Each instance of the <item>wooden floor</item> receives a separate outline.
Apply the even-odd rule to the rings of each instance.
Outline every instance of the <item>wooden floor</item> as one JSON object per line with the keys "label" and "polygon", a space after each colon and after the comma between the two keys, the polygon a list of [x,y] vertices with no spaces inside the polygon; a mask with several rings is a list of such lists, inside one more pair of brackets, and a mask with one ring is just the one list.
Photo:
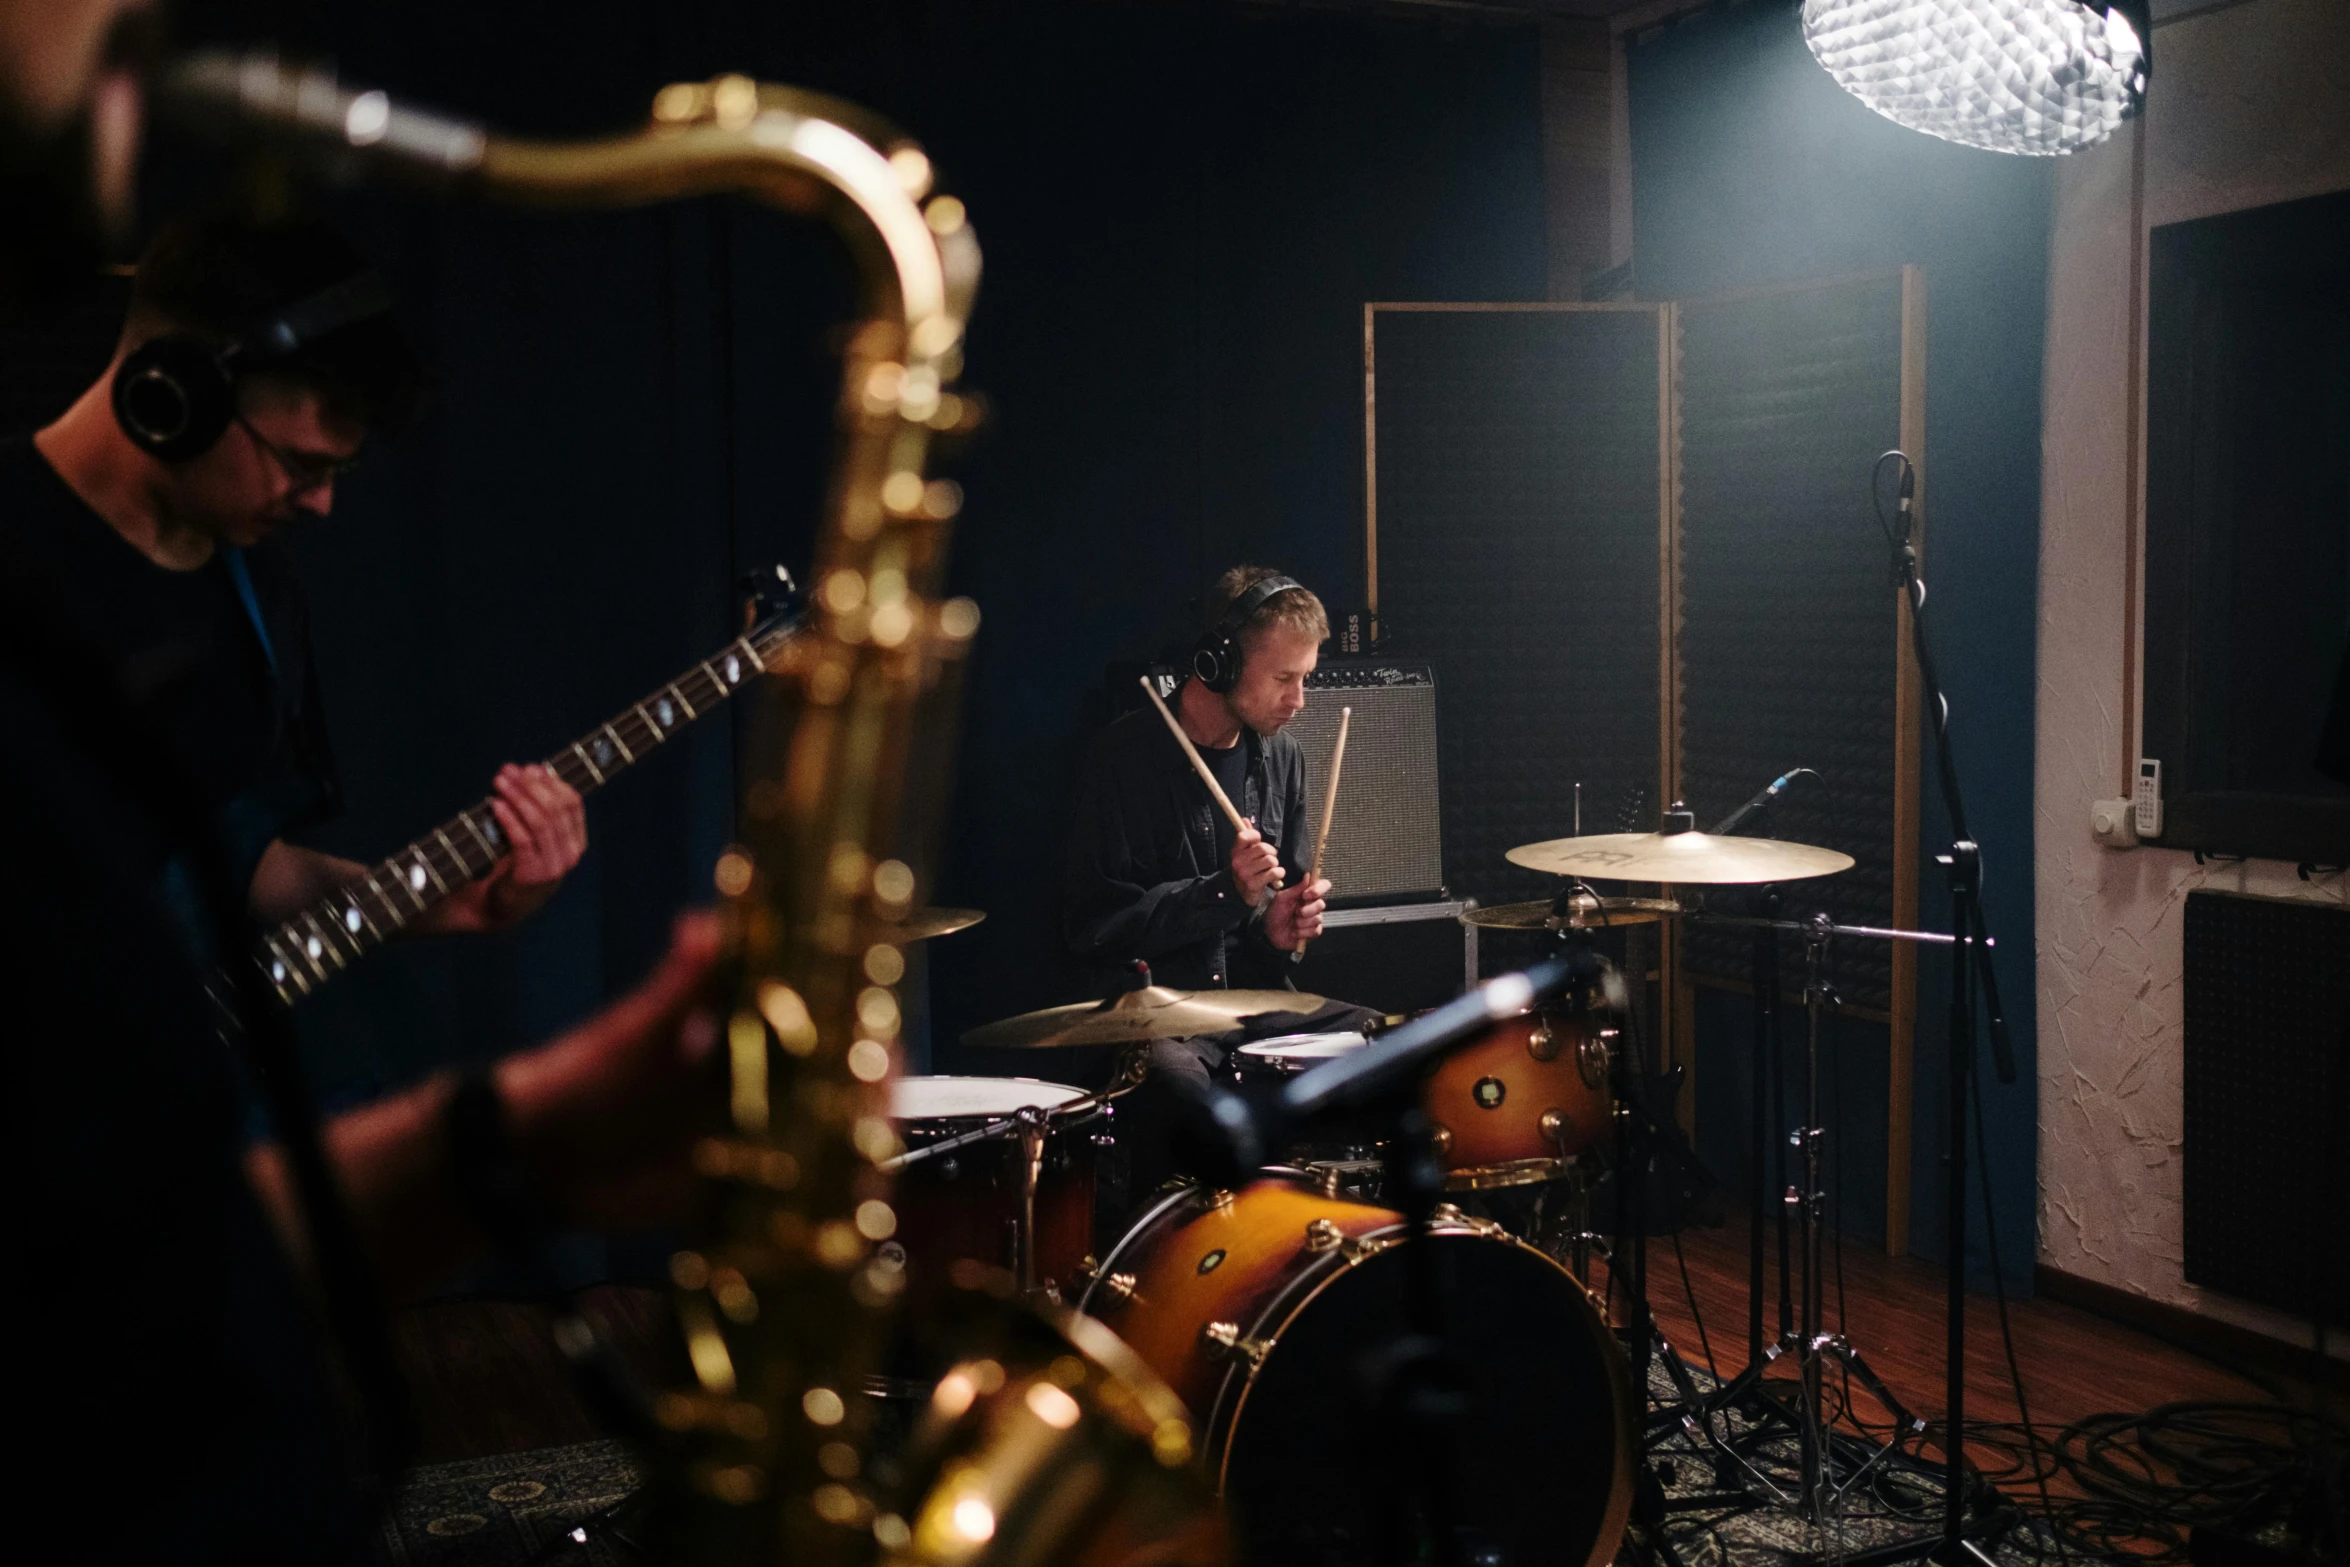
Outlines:
{"label": "wooden floor", "polygon": [[[396,1321],[397,1348],[416,1396],[423,1439],[418,1461],[427,1463],[575,1442],[599,1434],[548,1338],[549,1313],[544,1306],[504,1301],[454,1301],[411,1308]],[[2268,1390],[2197,1355],[2069,1306],[2041,1298],[2011,1307],[2016,1350],[2035,1423],[2054,1428],[2095,1412],[2144,1409],[2178,1399],[2265,1399]],[[1943,1411],[1943,1274],[1936,1268],[1852,1242],[1844,1247],[1844,1329],[1851,1342],[1913,1414],[1935,1421]],[[1706,1364],[1691,1295],[1722,1374],[1731,1374],[1744,1362],[1747,1257],[1742,1229],[1696,1230],[1682,1238],[1691,1289],[1684,1293],[1672,1241],[1654,1242],[1650,1264],[1654,1310],[1667,1337],[1694,1365]],[[605,1286],[586,1292],[585,1309],[610,1341],[649,1379],[666,1380],[680,1370],[664,1301],[652,1290]],[[1971,1299],[1967,1392],[1969,1420],[2004,1421],[2018,1418],[1993,1302]],[[1978,1451],[1977,1461],[1995,1467],[1998,1454]],[[1766,1329],[1776,1328],[1775,1284]],[[1827,1323],[1839,1322],[1831,1293]]]}

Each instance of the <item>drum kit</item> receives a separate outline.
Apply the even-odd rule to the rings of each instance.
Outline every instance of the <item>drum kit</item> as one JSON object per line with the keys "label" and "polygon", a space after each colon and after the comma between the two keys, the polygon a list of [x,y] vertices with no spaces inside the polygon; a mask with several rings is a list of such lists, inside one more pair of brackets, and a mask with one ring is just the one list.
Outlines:
{"label": "drum kit", "polygon": [[[1145,983],[1111,999],[1026,1013],[969,1032],[963,1043],[992,1050],[1125,1046],[1108,1086],[1095,1091],[1029,1078],[910,1077],[897,1083],[899,1247],[914,1291],[971,1261],[1005,1269],[1032,1298],[1067,1302],[1109,1326],[1190,1405],[1206,1435],[1205,1458],[1254,1561],[1289,1563],[1371,1560],[1380,1531],[1402,1526],[1365,1499],[1451,1518],[1455,1560],[1608,1562],[1633,1523],[1640,1494],[1646,1430],[1683,1432],[1713,1450],[1713,1472],[1741,1504],[1788,1504],[1818,1523],[1835,1487],[1822,1372],[1833,1361],[1874,1390],[1909,1433],[1919,1429],[1841,1338],[1822,1330],[1820,1058],[1824,955],[1834,937],[1949,941],[1928,933],[1709,914],[1675,889],[1793,882],[1849,869],[1851,857],[1811,845],[1698,832],[1678,809],[1660,833],[1578,836],[1513,848],[1510,862],[1567,879],[1554,899],[1468,910],[1463,919],[1488,928],[1550,932],[1559,951],[1589,955],[1560,994],[1540,999],[1493,981],[1486,1010],[1417,1058],[1403,1096],[1281,1126],[1253,1168],[1182,1179],[1143,1202],[1095,1262],[1095,1179],[1117,1099],[1141,1087],[1150,1040],[1242,1033],[1215,1116],[1239,1121],[1439,1021],[1394,1018],[1335,1033],[1254,1033],[1329,1005],[1294,990],[1181,992]],[[1722,1387],[1703,1394],[1648,1318],[1639,1181],[1622,1181],[1612,1237],[1590,1233],[1591,1169],[1644,1169],[1658,1126],[1640,1103],[1644,1076],[1622,977],[1592,944],[1601,931],[1668,920],[1796,933],[1807,952],[1805,1121],[1790,1136],[1804,1172],[1786,1207],[1802,1233],[1801,1321]],[[1442,1454],[1380,1414],[1376,1366],[1432,1334],[1443,1342]],[[1799,1438],[1800,1478],[1792,1489],[1751,1460],[1716,1416],[1731,1406],[1767,1410]],[[1662,1355],[1680,1405],[1645,1419],[1648,1366]],[[1761,1399],[1756,1383],[1784,1355],[1801,1371],[1792,1400]],[[1603,896],[1593,880],[1662,884],[1663,897]],[[1611,1267],[1606,1295],[1586,1283],[1595,1248]]]}

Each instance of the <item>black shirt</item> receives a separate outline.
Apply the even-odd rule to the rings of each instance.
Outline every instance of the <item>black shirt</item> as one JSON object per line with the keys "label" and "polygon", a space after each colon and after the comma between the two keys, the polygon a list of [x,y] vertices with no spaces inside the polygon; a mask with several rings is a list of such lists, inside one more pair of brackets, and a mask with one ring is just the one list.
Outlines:
{"label": "black shirt", "polygon": [[[75,1527],[75,1556],[94,1561],[305,1563],[346,1559],[365,1526],[345,1477],[347,1460],[305,1301],[242,1172],[238,1094],[192,965],[156,900],[141,846],[171,837],[141,801],[171,789],[155,746],[130,741],[103,654],[59,633],[63,598],[11,560],[0,578],[0,819],[10,824],[11,874],[0,897],[0,989],[17,1032],[0,1056],[7,1189],[13,1194],[6,1288],[20,1326],[11,1395],[39,1426],[13,1462],[16,1492]],[[112,1455],[149,1454],[132,1475]]]}
{"label": "black shirt", "polygon": [[[1115,720],[1098,739],[1079,782],[1064,868],[1063,925],[1068,949],[1089,966],[1088,981],[1099,995],[1117,984],[1134,958],[1150,963],[1156,983],[1177,988],[1288,988],[1289,962],[1265,937],[1263,914],[1242,901],[1229,873],[1230,828],[1158,714],[1146,707]],[[1290,886],[1302,880],[1308,856],[1303,753],[1286,732],[1267,738],[1248,730],[1228,753],[1204,753],[1213,771],[1220,761],[1241,775],[1226,793],[1276,849]]]}
{"label": "black shirt", "polygon": [[[128,689],[153,698],[147,705],[183,776],[200,792],[201,815],[214,822],[246,887],[268,840],[328,818],[339,806],[339,791],[324,731],[306,608],[290,560],[274,541],[241,553],[268,641],[266,649],[244,602],[225,549],[196,571],[168,570],[145,557],[80,499],[28,438],[0,443],[0,567],[52,583],[60,616],[79,640],[107,654]],[[162,877],[181,848],[147,822],[122,827],[132,859]]]}

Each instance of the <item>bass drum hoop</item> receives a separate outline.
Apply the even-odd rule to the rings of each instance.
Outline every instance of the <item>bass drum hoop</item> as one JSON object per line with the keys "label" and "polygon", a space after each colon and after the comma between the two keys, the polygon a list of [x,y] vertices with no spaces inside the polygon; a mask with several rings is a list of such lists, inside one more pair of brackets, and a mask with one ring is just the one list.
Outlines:
{"label": "bass drum hoop", "polygon": [[[1583,1567],[1608,1567],[1623,1539],[1633,1504],[1633,1471],[1636,1452],[1629,1362],[1581,1281],[1548,1254],[1512,1236],[1453,1219],[1433,1219],[1428,1234],[1482,1239],[1527,1253],[1560,1275],[1591,1311],[1577,1317],[1578,1326],[1598,1326],[1592,1337],[1606,1371],[1613,1409],[1615,1437],[1607,1507]],[[1397,1222],[1361,1236],[1359,1242],[1375,1245],[1350,1259],[1341,1247],[1311,1258],[1280,1286],[1249,1326],[1245,1336],[1267,1343],[1267,1361],[1279,1350],[1279,1336],[1335,1281],[1405,1240],[1406,1225]],[[1226,1493],[1232,1443],[1261,1367],[1235,1362],[1226,1365],[1208,1412],[1195,1412],[1219,1497]],[[1165,1194],[1140,1216],[1113,1247],[1079,1301],[1079,1310],[1089,1310],[1098,1284],[1112,1274],[1116,1262],[1140,1246],[1138,1237],[1157,1237],[1157,1222],[1178,1207],[1190,1204],[1212,1205],[1224,1193],[1189,1185]]]}

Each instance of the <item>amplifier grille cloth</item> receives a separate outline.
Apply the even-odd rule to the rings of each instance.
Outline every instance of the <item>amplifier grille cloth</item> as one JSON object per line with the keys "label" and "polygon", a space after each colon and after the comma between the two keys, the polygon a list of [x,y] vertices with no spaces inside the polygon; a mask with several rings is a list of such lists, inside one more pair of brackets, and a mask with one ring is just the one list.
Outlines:
{"label": "amplifier grille cloth", "polygon": [[1341,906],[1433,897],[1443,889],[1434,684],[1427,666],[1376,660],[1326,660],[1309,679],[1307,707],[1289,727],[1305,754],[1309,830],[1317,829],[1342,707],[1353,709],[1324,874],[1332,882],[1332,900]]}

